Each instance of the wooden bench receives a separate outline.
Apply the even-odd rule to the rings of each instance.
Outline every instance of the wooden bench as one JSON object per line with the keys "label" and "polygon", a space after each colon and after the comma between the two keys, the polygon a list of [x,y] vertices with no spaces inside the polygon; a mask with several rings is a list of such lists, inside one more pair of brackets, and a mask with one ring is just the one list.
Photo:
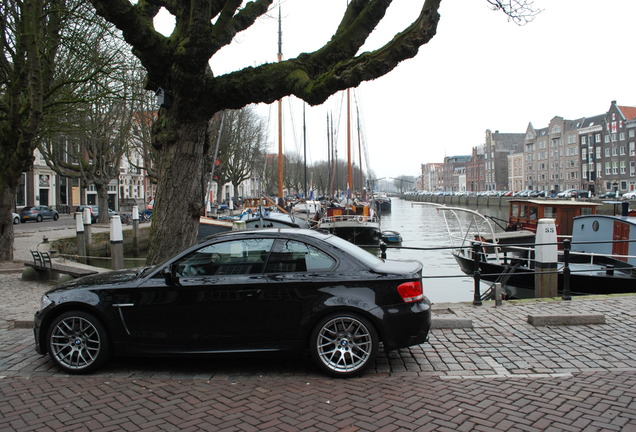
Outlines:
{"label": "wooden bench", "polygon": [[98,272],[90,269],[86,269],[70,266],[61,265],[57,263],[52,263],[50,253],[30,250],[34,261],[32,263],[28,262],[24,264],[27,267],[33,268],[37,273],[39,278],[48,280],[55,279],[61,274],[66,274],[75,278],[95,274]]}

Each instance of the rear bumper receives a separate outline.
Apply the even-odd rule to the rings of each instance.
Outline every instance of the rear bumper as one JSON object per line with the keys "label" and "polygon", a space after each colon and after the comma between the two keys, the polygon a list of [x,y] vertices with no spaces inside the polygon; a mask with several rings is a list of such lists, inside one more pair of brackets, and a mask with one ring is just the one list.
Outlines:
{"label": "rear bumper", "polygon": [[429,299],[425,298],[423,300],[415,303],[408,303],[382,308],[383,324],[382,338],[385,351],[390,351],[401,348],[417,345],[424,343],[428,340],[428,336],[431,325],[431,305]]}

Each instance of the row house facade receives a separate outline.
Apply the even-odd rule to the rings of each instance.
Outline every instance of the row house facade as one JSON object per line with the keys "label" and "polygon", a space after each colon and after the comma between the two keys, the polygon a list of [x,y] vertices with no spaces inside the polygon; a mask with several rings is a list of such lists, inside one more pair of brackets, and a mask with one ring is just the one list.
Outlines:
{"label": "row house facade", "polygon": [[568,189],[580,189],[580,161],[578,143],[578,131],[583,123],[583,119],[575,120],[566,120],[561,117],[555,116],[546,128],[535,129],[531,122],[527,129],[524,142],[524,175],[525,182],[524,189],[536,190],[549,192],[557,192]]}
{"label": "row house facade", "polygon": [[462,192],[466,191],[466,178],[465,173],[467,164],[471,159],[471,155],[460,155],[456,156],[449,156],[444,158],[444,162],[442,168],[442,175],[443,183],[442,190],[450,192]]}
{"label": "row house facade", "polygon": [[600,192],[615,192],[622,193],[636,189],[636,107],[620,106],[613,100],[609,109],[604,115],[598,116],[593,121],[587,122],[579,132],[578,139],[581,151],[582,183],[586,189]]}
{"label": "row house facade", "polygon": [[[603,114],[571,120],[558,116],[553,117],[545,128],[536,128],[530,122],[524,134],[486,130],[483,151],[473,148],[472,156],[458,156],[446,157],[440,167],[436,167],[440,181],[435,189],[429,182],[422,181],[423,188],[430,191],[441,190],[449,192],[466,191],[474,192],[494,190],[503,191],[539,190],[549,194],[571,189],[586,190],[595,195],[611,192],[621,194],[636,189],[636,107],[618,105],[616,101],[612,101],[608,110]],[[429,172],[431,164],[422,164],[422,176]]]}
{"label": "row house facade", "polygon": [[477,192],[485,190],[486,186],[485,165],[485,158],[483,146],[473,147],[471,159],[466,164],[466,190],[470,192]]}
{"label": "row house facade", "polygon": [[596,195],[608,192],[616,192],[620,194],[636,189],[636,107],[620,106],[613,100],[609,109],[605,114],[573,120],[567,120],[557,116],[552,119],[547,127],[536,130],[530,122],[525,135],[523,153],[524,162],[523,169],[524,189],[558,192],[568,189],[580,189],[587,190]]}
{"label": "row house facade", "polygon": [[430,191],[442,191],[444,186],[443,176],[442,163],[426,163],[421,165],[421,171],[420,178],[419,182],[421,190]]}
{"label": "row house facade", "polygon": [[509,182],[508,155],[521,152],[523,152],[524,134],[520,133],[501,133],[498,131],[493,132],[488,129],[485,134],[484,153],[485,187],[479,190],[495,190],[500,191],[510,189]]}

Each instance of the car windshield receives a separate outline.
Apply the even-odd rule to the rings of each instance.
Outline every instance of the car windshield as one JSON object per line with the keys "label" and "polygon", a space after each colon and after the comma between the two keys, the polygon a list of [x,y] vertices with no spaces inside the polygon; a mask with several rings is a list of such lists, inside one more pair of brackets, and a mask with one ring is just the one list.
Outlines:
{"label": "car windshield", "polygon": [[334,235],[329,236],[324,238],[324,240],[333,245],[345,251],[354,256],[365,264],[371,267],[375,267],[384,261],[369,252],[341,238]]}

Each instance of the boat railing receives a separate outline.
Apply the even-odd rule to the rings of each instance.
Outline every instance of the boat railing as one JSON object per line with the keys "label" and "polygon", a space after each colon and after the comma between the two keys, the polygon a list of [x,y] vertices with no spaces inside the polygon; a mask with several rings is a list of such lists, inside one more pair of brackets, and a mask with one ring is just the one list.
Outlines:
{"label": "boat railing", "polygon": [[360,223],[378,223],[379,219],[374,215],[360,215],[352,214],[350,215],[323,216],[320,221],[327,223],[341,222],[346,221],[350,222],[354,221]]}

